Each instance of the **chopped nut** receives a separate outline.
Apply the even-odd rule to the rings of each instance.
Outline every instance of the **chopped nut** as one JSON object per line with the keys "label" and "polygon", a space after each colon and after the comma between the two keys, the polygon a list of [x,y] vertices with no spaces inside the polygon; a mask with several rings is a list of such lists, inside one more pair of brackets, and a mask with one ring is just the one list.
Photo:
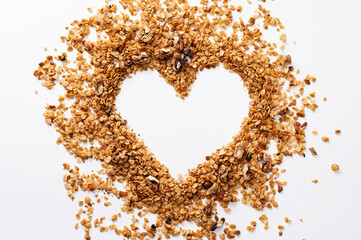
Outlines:
{"label": "chopped nut", "polygon": [[234,157],[238,159],[241,159],[244,153],[244,148],[245,150],[246,144],[242,142],[240,144],[239,142],[236,146],[234,153]]}
{"label": "chopped nut", "polygon": [[207,181],[205,181],[203,185],[203,187],[207,190],[211,188],[213,184]]}
{"label": "chopped nut", "polygon": [[215,183],[212,185],[213,186],[209,188],[206,193],[206,196],[211,195],[216,193],[218,189],[218,185],[219,184]]}

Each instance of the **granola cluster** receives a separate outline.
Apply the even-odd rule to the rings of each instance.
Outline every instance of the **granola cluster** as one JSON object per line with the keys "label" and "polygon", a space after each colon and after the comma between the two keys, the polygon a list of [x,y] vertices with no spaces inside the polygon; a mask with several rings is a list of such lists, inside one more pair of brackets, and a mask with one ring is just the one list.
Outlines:
{"label": "granola cluster", "polygon": [[[128,238],[157,238],[182,235],[188,239],[198,239],[204,237],[215,239],[219,233],[221,239],[232,238],[242,233],[234,225],[224,228],[225,218],[217,214],[217,204],[229,211],[229,204],[240,200],[258,210],[277,207],[275,196],[287,183],[276,180],[280,174],[277,165],[281,164],[284,157],[296,154],[304,155],[305,148],[305,130],[308,122],[302,122],[306,108],[315,111],[318,106],[313,99],[315,93],[305,96],[304,88],[317,80],[309,75],[303,80],[297,80],[293,73],[291,56],[278,54],[277,44],[271,44],[262,38],[262,31],[255,23],[260,23],[264,30],[274,26],[279,31],[284,28],[279,19],[271,16],[270,12],[260,6],[256,14],[245,22],[233,18],[233,12],[242,12],[242,7],[231,6],[227,1],[201,0],[201,6],[190,6],[187,1],[135,0],[121,0],[119,5],[109,3],[90,18],[74,21],[68,35],[61,38],[68,46],[68,52],[76,51],[76,59],[69,59],[65,52],[58,56],[48,56],[38,67],[34,74],[49,90],[58,84],[64,88],[66,94],[59,96],[59,105],[46,105],[45,122],[54,127],[59,134],[57,143],[62,145],[82,163],[92,158],[101,161],[103,168],[102,173],[108,174],[106,181],[94,173],[90,175],[81,174],[77,165],[73,169],[68,163],[63,166],[68,172],[63,178],[70,198],[78,191],[101,192],[124,199],[123,212],[132,212],[138,208],[141,217],[148,213],[157,214],[157,222],[145,223],[142,230],[133,224],[122,228],[116,225],[104,226],[103,219],[91,219],[95,204],[89,197],[85,199],[86,210],[78,212],[77,216],[86,233],[85,238],[90,240],[90,228],[98,228],[102,231],[111,230]],[[115,108],[115,100],[121,92],[121,84],[139,71],[153,70],[159,72],[166,82],[173,86],[179,97],[184,98],[190,93],[192,83],[196,80],[198,72],[221,66],[239,76],[249,94],[250,99],[248,116],[242,121],[242,129],[233,137],[233,141],[205,157],[205,162],[190,170],[186,179],[177,179],[171,176],[167,167],[160,163],[134,132],[128,128],[127,122]],[[184,221],[192,221],[198,226],[198,230],[187,230],[177,226]],[[277,152],[269,153],[268,149],[271,141],[277,142]],[[125,183],[125,191],[115,188],[115,182]],[[98,37],[95,41],[87,38],[94,31]],[[112,222],[121,217],[120,213],[112,216]],[[226,34],[226,28],[231,28],[232,34]],[[299,93],[290,95],[291,88]],[[267,217],[261,219],[268,226]],[[75,101],[69,106],[67,100]],[[224,229],[221,234],[215,229]],[[81,220],[81,214],[87,215]]]}

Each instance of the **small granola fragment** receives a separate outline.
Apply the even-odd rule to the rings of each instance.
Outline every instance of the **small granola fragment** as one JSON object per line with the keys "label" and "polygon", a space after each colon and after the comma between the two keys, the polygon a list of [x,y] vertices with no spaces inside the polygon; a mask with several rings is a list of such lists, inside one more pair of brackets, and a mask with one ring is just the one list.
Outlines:
{"label": "small granola fragment", "polygon": [[284,33],[283,32],[280,36],[280,40],[283,42],[286,42],[286,34]]}
{"label": "small granola fragment", "polygon": [[340,134],[341,132],[341,130],[337,130],[336,129],[335,134]]}
{"label": "small granola fragment", "polygon": [[328,142],[329,140],[329,138],[324,136],[325,137],[320,138],[323,140],[321,141]]}
{"label": "small granola fragment", "polygon": [[309,148],[309,149],[313,156],[314,154],[314,156],[317,155],[317,151],[313,148],[315,147],[313,147]]}
{"label": "small granola fragment", "polygon": [[332,164],[331,167],[332,171],[338,171],[339,169],[339,165],[337,164]]}

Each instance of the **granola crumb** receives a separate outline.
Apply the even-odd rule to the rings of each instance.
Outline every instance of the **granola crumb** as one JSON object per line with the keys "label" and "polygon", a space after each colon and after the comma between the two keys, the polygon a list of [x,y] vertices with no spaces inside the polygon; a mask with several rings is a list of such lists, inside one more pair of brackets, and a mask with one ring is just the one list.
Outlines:
{"label": "granola crumb", "polygon": [[323,97],[323,101],[326,101],[328,99],[325,97]]}
{"label": "granola crumb", "polygon": [[111,221],[116,221],[118,217],[117,215],[113,215],[111,218]]}
{"label": "granola crumb", "polygon": [[94,10],[90,7],[86,9],[88,10],[88,12],[92,13],[93,11]]}
{"label": "granola crumb", "polygon": [[279,236],[282,236],[283,234],[283,232],[281,231],[279,231]]}
{"label": "granola crumb", "polygon": [[286,49],[285,48],[285,45],[281,45],[280,48],[282,50]]}
{"label": "granola crumb", "polygon": [[332,171],[338,171],[339,169],[339,165],[337,164],[332,164],[331,167]]}
{"label": "granola crumb", "polygon": [[318,131],[312,131],[313,135],[317,135],[318,133]]}
{"label": "granola crumb", "polygon": [[280,36],[280,40],[283,42],[286,42],[286,34],[284,33],[283,32]]}
{"label": "granola crumb", "polygon": [[38,94],[38,91],[36,90],[33,92],[36,94]]}
{"label": "granola crumb", "polygon": [[315,179],[311,181],[314,183],[318,183],[318,181],[319,180]]}
{"label": "granola crumb", "polygon": [[321,138],[323,142],[329,142],[329,138],[324,136],[324,137]]}
{"label": "granola crumb", "polygon": [[285,229],[284,228],[284,226],[282,225],[278,225],[278,229],[281,230]]}
{"label": "granola crumb", "polygon": [[247,231],[253,232],[255,229],[255,227],[253,226],[247,226]]}
{"label": "granola crumb", "polygon": [[312,154],[312,155],[316,156],[317,155],[317,151],[313,148],[315,147],[313,147],[309,148],[309,149]]}
{"label": "granola crumb", "polygon": [[337,134],[337,135],[341,133],[341,130],[337,130],[336,129],[335,134]]}
{"label": "granola crumb", "polygon": [[291,223],[292,221],[287,217],[285,217],[284,220],[286,223]]}

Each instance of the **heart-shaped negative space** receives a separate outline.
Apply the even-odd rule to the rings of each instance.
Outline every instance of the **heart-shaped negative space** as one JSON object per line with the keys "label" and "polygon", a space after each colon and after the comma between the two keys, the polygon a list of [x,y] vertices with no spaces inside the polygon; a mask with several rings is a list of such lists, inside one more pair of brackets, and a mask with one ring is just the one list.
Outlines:
{"label": "heart-shaped negative space", "polygon": [[197,76],[197,80],[192,86],[192,90],[189,96],[184,99],[175,96],[174,88],[165,82],[156,71],[139,72],[132,78],[126,80],[122,86],[122,90],[117,98],[116,107],[118,111],[128,122],[128,126],[143,138],[145,144],[160,162],[166,166],[173,178],[180,174],[186,176],[188,170],[205,161],[205,157],[220,148],[232,141],[232,137],[241,129],[240,124],[248,112],[249,99],[248,94],[239,75],[231,73],[222,67],[201,72]]}

